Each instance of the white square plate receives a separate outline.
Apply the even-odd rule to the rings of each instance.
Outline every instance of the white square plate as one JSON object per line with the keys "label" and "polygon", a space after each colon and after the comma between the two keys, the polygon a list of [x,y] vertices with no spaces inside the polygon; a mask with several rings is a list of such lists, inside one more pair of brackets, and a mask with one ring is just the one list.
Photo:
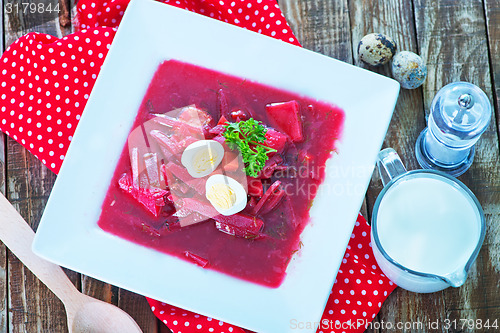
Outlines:
{"label": "white square plate", "polygon": [[[263,333],[297,332],[294,325],[318,322],[320,318],[344,253],[372,173],[376,157],[384,139],[399,92],[399,84],[393,80],[304,49],[190,12],[149,0],[133,0],[127,10],[94,88],[46,207],[33,246],[35,253],[50,261],[123,288],[196,312]],[[322,186],[334,191],[319,191],[311,210],[311,221],[302,234],[303,248],[289,265],[286,278],[280,287],[274,289],[247,282],[210,270],[206,270],[185,261],[127,241],[102,231],[97,225],[102,203],[117,163],[149,83],[160,62],[172,58],[301,94],[340,106],[346,113],[343,135],[336,155],[327,162],[327,176]]]}

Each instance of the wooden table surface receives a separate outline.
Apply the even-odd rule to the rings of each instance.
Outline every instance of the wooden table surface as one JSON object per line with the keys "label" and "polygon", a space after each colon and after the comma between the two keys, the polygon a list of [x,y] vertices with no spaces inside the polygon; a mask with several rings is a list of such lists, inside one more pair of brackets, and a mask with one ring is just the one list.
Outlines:
{"label": "wooden table surface", "polygon": [[[396,149],[409,169],[419,168],[413,152],[415,140],[424,127],[432,98],[439,89],[450,82],[467,81],[476,84],[486,92],[494,107],[494,116],[488,129],[477,144],[474,164],[460,179],[474,192],[482,205],[486,216],[487,232],[482,249],[465,285],[458,289],[450,288],[444,291],[431,294],[417,294],[398,289],[390,295],[373,323],[375,328],[367,331],[393,331],[386,324],[424,322],[423,332],[477,332],[494,330],[461,328],[461,320],[478,323],[500,323],[500,181],[499,144],[500,126],[500,0],[278,0],[292,28],[305,48],[363,67],[357,59],[357,45],[362,36],[371,32],[383,32],[397,40],[399,50],[408,50],[419,53],[428,64],[428,78],[423,87],[415,90],[402,90],[384,145]],[[61,303],[1,244],[0,249],[0,332],[66,332],[65,312]],[[56,177],[19,144],[4,135],[0,135],[0,188],[32,227],[36,229]],[[34,2],[56,5],[58,0],[0,0],[3,4],[0,28],[0,53],[20,36],[32,31],[45,32],[59,37],[71,33],[71,0],[60,0],[61,13],[26,14],[5,9],[8,3]],[[169,332],[154,317],[143,297],[71,271],[66,272],[78,289],[89,295],[117,305],[132,315],[145,332]],[[376,197],[381,189],[380,179],[374,174],[361,212],[369,217]],[[437,320],[442,323],[445,319],[456,320],[458,327],[447,329],[441,324],[438,329],[429,329],[426,324]],[[389,75],[390,71],[385,67],[375,71]]]}

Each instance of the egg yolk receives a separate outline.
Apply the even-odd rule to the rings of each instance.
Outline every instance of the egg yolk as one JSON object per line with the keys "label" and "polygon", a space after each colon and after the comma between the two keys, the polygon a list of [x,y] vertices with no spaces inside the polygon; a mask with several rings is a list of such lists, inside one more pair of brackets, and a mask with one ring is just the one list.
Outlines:
{"label": "egg yolk", "polygon": [[192,161],[193,165],[193,168],[198,172],[203,172],[210,169],[215,169],[215,166],[218,155],[211,149],[209,148],[206,149],[202,149],[197,152],[194,156]]}
{"label": "egg yolk", "polygon": [[236,200],[236,195],[232,189],[228,185],[220,183],[217,183],[210,187],[206,194],[207,199],[213,204],[216,208],[225,210],[231,208],[235,204]]}

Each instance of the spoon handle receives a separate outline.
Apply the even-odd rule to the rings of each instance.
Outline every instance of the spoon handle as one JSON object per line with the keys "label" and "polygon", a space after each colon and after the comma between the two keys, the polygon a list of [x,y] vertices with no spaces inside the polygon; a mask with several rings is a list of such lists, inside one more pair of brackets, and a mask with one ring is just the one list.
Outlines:
{"label": "spoon handle", "polygon": [[0,194],[0,239],[21,261],[39,279],[67,306],[76,303],[79,295],[77,290],[60,267],[42,259],[33,253],[31,247],[35,235],[32,229],[17,211],[5,197],[4,195]]}

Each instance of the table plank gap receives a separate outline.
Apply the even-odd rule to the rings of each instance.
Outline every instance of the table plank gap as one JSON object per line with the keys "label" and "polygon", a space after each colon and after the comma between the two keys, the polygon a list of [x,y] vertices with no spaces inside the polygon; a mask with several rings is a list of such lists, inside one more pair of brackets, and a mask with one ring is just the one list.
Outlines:
{"label": "table plank gap", "polygon": [[118,304],[118,288],[106,283],[88,276],[81,274],[81,279],[82,293],[92,297],[103,301],[109,303],[116,305]]}
{"label": "table plank gap", "polygon": [[[0,244],[0,333],[4,333],[8,332],[9,312],[8,310],[9,306],[7,301],[8,289],[8,268],[7,261],[8,251],[4,244]],[[6,148],[5,144],[6,140],[6,135],[0,132],[0,190],[5,196],[6,163]],[[0,44],[0,54],[3,50],[3,44]]]}
{"label": "table plank gap", "polygon": [[[134,296],[129,295],[130,292],[123,290],[111,285],[84,275],[81,275],[82,292],[88,295],[119,306],[131,315],[135,319],[136,319],[145,332],[152,332],[156,333],[161,325],[165,326],[154,316],[149,308],[144,306],[145,302],[147,304],[145,297],[134,294]],[[76,1],[72,0],[66,0],[68,5],[71,25],[71,34],[77,30],[73,23],[76,21]],[[137,305],[131,303],[137,301]]]}
{"label": "table plank gap", "polygon": [[484,0],[483,7],[484,5],[484,11],[486,26],[488,46],[489,64],[491,69],[490,71],[491,75],[493,99],[494,103],[493,104],[496,115],[496,126],[498,135],[500,140],[500,59],[498,56],[500,53],[500,0]]}
{"label": "table plank gap", "polygon": [[[349,8],[352,36],[352,52],[357,66],[391,77],[390,64],[375,68],[362,63],[358,58],[358,43],[364,35],[375,32],[384,33],[393,38],[398,45],[398,51],[403,50],[418,52],[418,45],[414,10],[411,1],[393,0],[388,1],[380,0],[367,1],[359,0],[349,0]],[[425,123],[422,87],[414,90],[401,90],[399,99],[384,143],[384,147],[392,147],[397,151],[408,169],[413,169],[418,166],[414,153],[414,145],[420,131],[425,127]],[[389,332],[377,323],[388,322],[395,323],[401,321],[405,322],[415,321],[419,318],[433,318],[437,315],[444,315],[445,309],[443,302],[439,301],[434,303],[418,294],[410,293],[397,288],[387,299],[373,323],[372,331]],[[382,188],[381,182],[377,170],[375,170],[367,194],[367,202],[368,212],[372,212],[375,201]],[[368,133],[366,139],[370,139]],[[410,307],[406,303],[413,304]]]}
{"label": "table plank gap", "polygon": [[[443,0],[439,1],[423,0],[415,0],[417,32],[420,43],[420,52],[427,61],[429,76],[424,88],[424,104],[428,110],[431,102],[438,90],[448,83],[459,81],[466,81],[478,85],[492,100],[493,92],[492,77],[490,71],[486,25],[483,0]],[[460,178],[474,193],[484,208],[487,226],[486,239],[477,261],[470,270],[468,280],[460,289],[449,288],[442,292],[446,308],[445,316],[439,314],[438,319],[460,322],[461,319],[485,320],[492,317],[499,318],[498,307],[500,302],[498,295],[500,288],[497,277],[500,270],[500,226],[497,222],[500,218],[500,181],[498,177],[499,164],[498,155],[499,150],[498,132],[494,119],[488,128],[476,145],[476,156],[470,169]],[[484,308],[485,303],[491,307]],[[451,310],[460,308],[460,311]]]}
{"label": "table plank gap", "polygon": [[353,61],[351,49],[351,35],[349,27],[349,17],[347,0],[321,1],[323,0],[281,0],[280,6],[290,26],[303,47],[349,63]]}
{"label": "table plank gap", "polygon": [[6,47],[5,45],[4,34],[5,36],[4,29],[4,7],[5,9],[4,4],[5,6],[4,0],[0,0],[0,4],[2,9],[1,11],[0,20],[0,53],[1,55],[4,51]]}
{"label": "table plank gap", "polygon": [[[44,331],[63,332],[67,330],[66,326],[65,313],[62,303],[13,255],[9,253],[8,258],[9,290],[10,332],[37,332]],[[8,137],[7,142],[8,151],[7,160],[7,192],[8,198],[14,198],[18,199],[13,205],[25,219],[35,231],[56,175],[51,172],[15,141]],[[12,172],[10,170],[11,165],[24,165],[25,169]],[[41,199],[31,199],[32,194],[36,194]]]}
{"label": "table plank gap", "polygon": [[[318,0],[281,0],[280,7],[292,30],[303,47],[351,64],[354,62],[351,45],[352,33],[350,27],[351,18],[349,14],[349,5],[347,0],[324,1]],[[368,206],[365,198],[360,209],[361,214],[368,219]]]}
{"label": "table plank gap", "polygon": [[[423,89],[411,92],[403,91],[385,145],[391,145],[396,148],[409,168],[417,167],[413,156],[413,146],[417,133],[426,125],[422,115],[438,89],[443,85],[454,80],[463,79],[480,85],[494,101],[496,117],[488,131],[478,144],[478,154],[472,168],[461,179],[472,188],[483,205],[488,223],[487,238],[476,264],[472,269],[466,286],[431,295],[414,296],[399,289],[387,301],[375,321],[409,318],[451,319],[456,318],[488,319],[500,317],[498,274],[500,270],[500,228],[496,222],[499,218],[500,186],[498,178],[499,162],[499,99],[500,59],[496,55],[500,54],[500,0],[462,1],[441,0],[437,1],[413,0],[410,12],[415,14],[413,29],[418,37],[413,41],[402,40],[403,49],[424,52],[430,69],[428,81]],[[408,21],[407,12],[399,10],[407,5],[404,0],[387,1],[387,6],[381,1],[348,1],[279,0],[293,30],[306,47],[351,62],[356,58],[357,42],[363,34],[370,32],[367,26],[379,28],[395,23],[390,33],[401,34],[400,39],[410,39],[415,37],[405,35],[400,25]],[[49,298],[48,302],[42,298],[49,291],[43,291],[23,268],[14,256],[7,255],[3,244],[0,248],[0,296],[12,314],[5,310],[5,318],[0,303],[0,332],[8,331],[7,325],[14,317],[23,319],[12,331],[42,331],[44,321],[56,321],[64,317],[64,312],[48,312],[40,307],[41,299],[51,310],[55,301]],[[40,213],[45,205],[46,193],[38,194],[47,176],[40,176],[40,171],[44,167],[13,141],[2,135],[0,139],[0,161],[6,164],[0,167],[0,174],[15,186],[29,188],[28,180],[21,186],[23,179],[28,177],[37,184],[32,192],[12,192],[17,207],[22,209],[33,225],[37,225]],[[1,45],[7,45],[27,31],[47,31],[55,36],[65,35],[63,27],[52,26],[56,21],[46,22],[22,15],[7,15],[2,5],[6,21],[0,25]],[[146,307],[138,307],[126,300],[126,291],[109,289],[103,286],[113,303],[126,304],[127,311],[148,314]],[[347,24],[343,11],[333,24],[347,26],[350,38],[338,43],[333,41],[340,32],[331,26],[331,10],[345,10],[346,6],[348,14]],[[369,212],[380,189],[378,176],[374,175],[364,205]],[[7,273],[4,279],[10,297],[2,297],[2,261],[8,271],[10,265],[15,274]],[[405,16],[397,22],[379,20],[387,15],[387,7],[392,5],[393,15]],[[98,282],[88,280],[85,284],[88,292],[96,292]],[[455,31],[472,22],[472,34]],[[446,309],[445,317],[440,311],[429,316],[433,308]],[[412,120],[412,107],[420,111],[421,115]],[[481,24],[486,28],[483,38],[477,33]],[[464,34],[466,44],[454,44]],[[385,75],[391,74],[387,67],[379,70]],[[481,53],[485,49],[488,61],[484,62]],[[485,43],[486,47],[472,43],[473,38],[478,38],[477,44]],[[15,306],[7,303],[13,295]],[[165,328],[156,326],[156,332],[163,332]],[[452,54],[452,58],[440,57],[440,53],[447,55]],[[23,291],[23,298],[12,292]],[[80,282],[84,288],[86,277],[82,277]],[[482,20],[476,20],[482,16],[478,4],[483,8]],[[40,311],[36,313],[25,313],[29,310]],[[10,31],[1,31],[5,25]],[[473,55],[470,46],[478,55]],[[29,291],[31,298],[24,296]],[[41,318],[34,320],[33,314]],[[367,332],[381,332],[377,329]],[[149,323],[140,327],[150,327]],[[411,101],[419,102],[412,106]],[[32,170],[35,176],[28,175]],[[409,109],[410,115],[404,114]],[[5,183],[0,189],[5,190]],[[392,311],[393,317],[387,314]]]}
{"label": "table plank gap", "polygon": [[152,333],[158,333],[160,328],[159,324],[166,326],[158,320],[153,313],[145,297],[129,291],[124,289],[119,289],[118,296],[118,306],[125,311],[131,315],[141,328],[143,332]]}
{"label": "table plank gap", "polygon": [[[4,333],[8,332],[9,313],[7,300],[8,288],[7,290],[8,282],[7,249],[2,243],[0,246],[0,333]],[[6,135],[0,132],[0,191],[5,195],[6,163]],[[4,20],[3,16],[4,0],[0,0],[0,4],[2,11],[0,15],[0,54],[2,54],[5,48],[4,39]]]}
{"label": "table plank gap", "polygon": [[72,32],[71,8],[71,1],[69,0],[58,0],[59,8],[60,8],[59,17],[59,23],[61,27],[64,31],[63,35],[66,35]]}
{"label": "table plank gap", "polygon": [[[351,16],[349,10],[349,4],[347,0],[324,1],[318,0],[280,0],[280,7],[290,26],[301,43],[303,47],[329,56],[351,64],[354,62],[352,50]],[[366,218],[369,219],[369,212],[366,197],[359,212]]]}
{"label": "table plank gap", "polygon": [[[8,332],[63,332],[67,331],[66,317],[63,305],[56,297],[25,268],[15,256],[9,253],[7,261],[8,281],[8,295],[7,299],[9,312],[8,325]],[[55,181],[55,175],[18,143],[8,137],[6,141],[6,193],[8,198],[14,201],[14,205],[35,231],[38,224],[49,194]],[[31,13],[29,7],[23,8],[22,1],[18,0],[10,1],[3,0],[5,4],[10,3],[12,7],[3,6],[3,40],[6,47],[26,33],[34,31],[45,33],[60,37],[67,32],[59,23],[59,13],[54,10],[58,4],[57,0],[30,1],[28,6],[36,5],[37,10],[43,6],[43,10]],[[79,274],[71,271],[65,270],[71,281],[78,287]]]}

